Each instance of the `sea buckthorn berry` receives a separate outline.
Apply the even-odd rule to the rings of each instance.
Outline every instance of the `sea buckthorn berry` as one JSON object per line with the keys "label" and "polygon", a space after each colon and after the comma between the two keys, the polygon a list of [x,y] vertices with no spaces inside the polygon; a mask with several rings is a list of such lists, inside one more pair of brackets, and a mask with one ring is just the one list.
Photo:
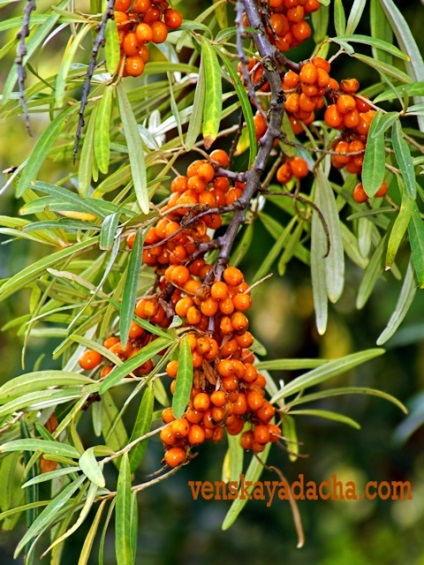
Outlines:
{"label": "sea buckthorn berry", "polygon": [[364,101],[364,97],[355,96],[356,109],[360,112],[363,113],[370,111],[372,107],[371,106],[365,99]]}
{"label": "sea buckthorn berry", "polygon": [[228,296],[228,289],[227,284],[221,281],[216,281],[211,287],[211,297],[216,300],[220,301],[226,299]]}
{"label": "sea buckthorn berry", "polygon": [[213,161],[217,161],[221,167],[226,168],[229,164],[229,157],[226,151],[225,151],[221,149],[216,149],[210,154],[210,157]]}
{"label": "sea buckthorn berry", "polygon": [[86,350],[79,359],[79,364],[83,370],[90,370],[96,368],[101,362],[103,358],[101,354],[94,350]]}
{"label": "sea buckthorn berry", "polygon": [[215,170],[212,164],[206,162],[199,167],[197,174],[201,179],[207,183],[211,182],[213,179],[215,175]]}
{"label": "sea buckthorn berry", "polygon": [[262,407],[257,410],[256,415],[261,421],[266,422],[272,418],[275,414],[275,409],[270,402],[266,401],[265,401]]}
{"label": "sea buckthorn berry", "polygon": [[210,398],[208,394],[201,392],[200,392],[193,398],[192,402],[194,410],[196,410],[204,412],[209,409],[210,403]]}
{"label": "sea buckthorn berry", "polygon": [[152,27],[148,24],[143,22],[138,24],[135,29],[135,34],[136,38],[140,44],[144,44],[152,41],[153,39],[153,32]]}
{"label": "sea buckthorn berry", "polygon": [[240,442],[240,443],[243,449],[247,451],[252,449],[252,445],[254,440],[253,432],[250,430],[245,432],[241,435]]}
{"label": "sea buckthorn berry", "polygon": [[299,94],[296,92],[294,92],[287,95],[284,105],[284,109],[289,113],[291,113],[296,114],[299,110],[300,109]]}
{"label": "sea buckthorn berry", "polygon": [[230,392],[236,391],[238,388],[238,380],[234,375],[231,376],[222,378],[222,385],[225,391]]}
{"label": "sea buckthorn berry", "polygon": [[115,344],[120,342],[120,340],[118,337],[114,336],[110,336],[110,337],[105,340],[104,339],[103,345],[106,349],[110,349]]}
{"label": "sea buckthorn berry", "polygon": [[225,392],[221,390],[216,390],[218,391],[215,391],[211,394],[210,399],[213,405],[221,408],[225,406],[227,401],[227,396]]}
{"label": "sea buckthorn berry", "polygon": [[248,409],[247,400],[246,401],[246,396],[243,392],[239,392],[236,400],[233,404],[233,413],[237,415],[242,415],[246,413]]}
{"label": "sea buckthorn berry", "polygon": [[200,423],[203,418],[203,412],[189,407],[186,412],[185,414],[185,418],[192,424],[196,424]]}
{"label": "sea buckthorn berry", "polygon": [[205,440],[205,431],[200,425],[196,424],[192,424],[189,431],[188,436],[188,441],[190,445],[198,445],[202,444]]}
{"label": "sea buckthorn berry", "polygon": [[238,333],[244,332],[247,330],[248,326],[248,320],[246,316],[241,312],[237,311],[238,312],[234,312],[231,316],[231,321],[234,331]]}
{"label": "sea buckthorn berry", "polygon": [[368,196],[365,191],[363,187],[362,183],[358,183],[354,189],[353,194],[353,199],[358,203],[362,203],[368,200]]}
{"label": "sea buckthorn berry", "polygon": [[233,375],[234,373],[234,365],[233,360],[228,359],[224,359],[220,361],[219,361],[216,368],[220,376],[224,377],[228,377]]}
{"label": "sea buckthorn berry", "polygon": [[152,6],[145,13],[143,22],[150,24],[160,20],[161,16],[161,11],[157,8],[153,6]]}
{"label": "sea buckthorn berry", "polygon": [[236,335],[235,338],[240,347],[244,348],[248,348],[252,345],[254,340],[252,334],[247,331],[240,335]]}
{"label": "sea buckthorn berry", "polygon": [[167,407],[169,408],[165,408],[162,412],[162,421],[167,424],[168,424],[174,421],[175,419],[173,412],[171,407]]}
{"label": "sea buckthorn berry", "polygon": [[202,313],[206,316],[210,317],[215,315],[218,310],[218,301],[217,301],[211,297],[210,297],[201,303],[200,309]]}
{"label": "sea buckthorn berry", "polygon": [[201,319],[201,313],[197,308],[196,306],[191,306],[187,311],[186,317],[188,325],[196,325],[200,323]]}
{"label": "sea buckthorn berry", "polygon": [[128,28],[128,25],[126,25],[129,19],[128,14],[123,11],[115,10],[114,13],[114,18],[118,27],[119,30],[124,30]]}
{"label": "sea buckthorn berry", "polygon": [[312,112],[315,108],[315,103],[314,98],[307,96],[302,92],[299,96],[299,109],[305,112]]}
{"label": "sea buckthorn berry", "polygon": [[319,1],[320,0],[307,0],[307,1],[304,6],[305,12],[308,13],[310,13],[319,10],[319,9],[321,5]]}
{"label": "sea buckthorn berry", "polygon": [[294,39],[298,42],[302,42],[311,37],[312,31],[310,26],[305,20],[295,23],[291,27],[291,32]]}
{"label": "sea buckthorn berry", "polygon": [[315,65],[311,62],[306,62],[302,67],[299,74],[300,81],[305,84],[315,84],[315,83],[317,79],[317,69]]}
{"label": "sea buckthorn berry", "polygon": [[133,6],[133,10],[138,13],[146,13],[149,8],[150,8],[152,3],[151,0],[134,0]]}
{"label": "sea buckthorn berry", "polygon": [[265,444],[269,442],[270,438],[270,433],[267,425],[263,424],[259,424],[254,428],[253,432],[254,438],[255,441],[261,444]]}
{"label": "sea buckthorn berry", "polygon": [[188,268],[182,265],[177,265],[173,270],[171,274],[171,282],[176,285],[182,287],[186,284],[190,277],[190,273]]}
{"label": "sea buckthorn berry", "polygon": [[320,57],[312,57],[311,62],[318,68],[316,69],[321,69],[327,72],[328,73],[330,73],[331,68],[331,64],[327,60]]}
{"label": "sea buckthorn berry", "polygon": [[126,34],[122,45],[124,53],[128,56],[134,56],[140,54],[138,53],[139,47],[139,42],[135,33],[131,32]]}
{"label": "sea buckthorn berry", "polygon": [[113,370],[114,366],[110,365],[105,365],[101,370],[99,375],[99,379],[101,380],[103,379]]}
{"label": "sea buckthorn berry", "polygon": [[355,109],[350,112],[344,115],[344,124],[346,128],[348,128],[353,129],[357,127],[360,121],[360,116],[359,112]]}
{"label": "sea buckthorn berry", "polygon": [[328,126],[336,129],[340,128],[343,124],[343,114],[340,113],[336,104],[330,104],[326,109],[324,115],[324,119]]}
{"label": "sea buckthorn berry", "polygon": [[222,219],[220,215],[218,214],[208,214],[204,219],[206,226],[214,230],[218,229],[222,224]]}
{"label": "sea buckthorn berry", "polygon": [[299,75],[299,74],[291,70],[289,70],[284,74],[282,85],[284,90],[290,90],[295,89],[298,85],[300,80]]}
{"label": "sea buckthorn berry", "polygon": [[376,197],[384,197],[388,192],[388,186],[386,182],[384,180],[383,182],[378,190],[375,194]]}
{"label": "sea buckthorn berry", "polygon": [[296,178],[302,178],[308,175],[308,166],[306,162],[303,158],[299,157],[294,157],[294,158],[290,160],[290,168],[293,174]]}
{"label": "sea buckthorn berry", "polygon": [[254,116],[254,124],[256,135],[256,139],[259,140],[266,133],[268,126],[267,122],[262,113],[258,112],[256,112]]}
{"label": "sea buckthorn berry", "polygon": [[211,345],[209,338],[205,337],[199,337],[197,340],[196,349],[199,353],[202,356],[210,351]]}
{"label": "sea buckthorn berry", "polygon": [[114,9],[119,11],[126,12],[127,12],[130,7],[131,3],[131,0],[115,0],[114,5]]}
{"label": "sea buckthorn berry", "polygon": [[176,438],[174,433],[170,424],[169,423],[166,427],[161,430],[160,434],[160,438],[162,442],[168,445],[174,445],[176,441]]}
{"label": "sea buckthorn berry", "polygon": [[232,299],[235,309],[239,311],[245,311],[250,308],[252,302],[251,299],[250,295],[243,293],[245,294],[236,294]]}
{"label": "sea buckthorn berry", "polygon": [[173,360],[169,362],[166,367],[166,372],[169,377],[174,378],[177,376],[178,368],[178,362],[177,360]]}
{"label": "sea buckthorn berry", "polygon": [[172,447],[165,452],[164,460],[169,467],[174,468],[182,464],[186,457],[186,453],[184,449],[180,447]]}
{"label": "sea buckthorn berry", "polygon": [[129,331],[128,336],[129,340],[134,340],[138,339],[144,335],[145,334],[145,330],[135,322],[131,322]]}
{"label": "sea buckthorn berry", "polygon": [[146,319],[150,318],[156,314],[159,308],[159,302],[155,299],[142,299],[136,304],[135,314],[142,319]]}
{"label": "sea buckthorn berry", "polygon": [[231,340],[225,342],[221,347],[221,354],[222,358],[232,357],[234,355],[238,352],[239,347],[235,339],[231,339]]}
{"label": "sea buckthorn berry", "polygon": [[336,104],[338,111],[342,114],[346,114],[354,110],[356,110],[356,102],[354,97],[348,94],[341,94],[337,99]]}
{"label": "sea buckthorn berry", "polygon": [[343,92],[347,94],[352,94],[356,93],[359,89],[360,85],[358,80],[355,78],[352,78],[348,79],[343,79],[340,83],[340,87]]}
{"label": "sea buckthorn berry", "polygon": [[277,425],[272,423],[268,423],[268,428],[270,435],[270,442],[273,443],[277,442],[281,435],[281,433],[280,429]]}
{"label": "sea buckthorn berry", "polygon": [[257,411],[258,409],[262,407],[265,401],[264,397],[260,392],[259,390],[255,390],[248,392],[246,398],[249,409],[253,411]]}
{"label": "sea buckthorn berry", "polygon": [[217,423],[219,423],[223,421],[225,417],[225,411],[223,407],[215,406],[214,405],[211,409],[211,413],[213,421]]}
{"label": "sea buckthorn berry", "polygon": [[182,16],[178,10],[169,8],[165,10],[164,15],[164,21],[168,29],[174,30],[179,28],[182,24],[183,19]]}
{"label": "sea buckthorn berry", "polygon": [[242,430],[244,426],[244,420],[240,417],[236,417],[236,418],[231,424],[227,424],[226,426],[226,430],[228,434],[233,435],[238,435]]}
{"label": "sea buckthorn berry", "polygon": [[152,40],[155,43],[160,44],[158,43],[163,43],[167,38],[168,33],[168,29],[166,25],[161,21],[155,21],[151,23],[152,33],[153,33]]}
{"label": "sea buckthorn berry", "polygon": [[263,451],[265,447],[265,444],[262,444],[254,440],[253,439],[252,445],[252,449],[255,453],[259,453]]}
{"label": "sea buckthorn berry", "polygon": [[273,31],[276,35],[282,35],[286,34],[289,30],[289,24],[287,18],[284,14],[274,13],[269,17],[270,24]]}
{"label": "sea buckthorn berry", "polygon": [[226,283],[230,286],[238,286],[242,282],[244,278],[242,273],[239,269],[235,267],[230,266],[225,269],[224,268],[223,277]]}
{"label": "sea buckthorn berry", "polygon": [[172,432],[174,433],[176,438],[182,438],[187,436],[189,432],[190,426],[189,422],[185,419],[187,418],[182,417],[172,422],[171,427]]}
{"label": "sea buckthorn berry", "polygon": [[278,169],[276,175],[276,180],[282,184],[286,184],[287,183],[291,180],[292,176],[292,171],[290,167],[289,162],[286,162],[281,165]]}
{"label": "sea buckthorn berry", "polygon": [[140,55],[135,55],[127,58],[125,62],[125,69],[126,73],[130,76],[137,77],[143,73],[144,69],[144,62]]}
{"label": "sea buckthorn berry", "polygon": [[150,53],[146,45],[142,44],[139,48],[139,50],[138,52],[144,63],[147,63],[149,61],[150,57]]}
{"label": "sea buckthorn berry", "polygon": [[293,23],[297,23],[302,21],[304,17],[305,12],[303,6],[299,5],[289,9],[287,12],[287,18],[289,22]]}
{"label": "sea buckthorn berry", "polygon": [[216,442],[220,442],[223,438],[224,433],[222,428],[220,427],[218,427],[213,430],[212,441],[218,443]]}

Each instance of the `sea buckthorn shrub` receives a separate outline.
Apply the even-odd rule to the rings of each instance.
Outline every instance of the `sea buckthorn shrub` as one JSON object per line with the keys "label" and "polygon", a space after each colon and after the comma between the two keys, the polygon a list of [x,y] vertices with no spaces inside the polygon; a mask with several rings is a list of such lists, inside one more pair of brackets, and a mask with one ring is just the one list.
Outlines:
{"label": "sea buckthorn shrub", "polygon": [[[95,516],[80,549],[79,563],[86,563],[97,546],[103,556],[109,525],[114,522],[116,563],[137,563],[137,494],[180,472],[188,473],[216,443],[228,451],[223,462],[223,476],[233,482],[235,469],[256,481],[266,468],[270,450],[280,455],[278,473],[305,452],[297,422],[298,415],[320,416],[357,427],[351,417],[309,406],[311,402],[351,392],[382,396],[404,410],[402,402],[369,387],[309,390],[384,353],[381,347],[352,351],[335,359],[266,359],[266,350],[253,331],[252,312],[262,307],[259,289],[266,288],[268,278],[285,274],[295,262],[312,297],[316,328],[313,339],[325,333],[336,302],[355,299],[357,308],[364,308],[380,278],[401,280],[398,302],[376,340],[379,347],[394,335],[412,305],[415,292],[424,287],[422,156],[423,111],[419,78],[423,67],[418,48],[404,18],[392,0],[371,3],[369,28],[364,36],[365,3],[326,5],[315,0],[241,0],[209,3],[203,12],[184,2],[161,0],[110,0],[104,5],[93,2],[88,14],[72,3],[39,8],[30,0],[21,15],[6,19],[2,29],[16,29],[17,37],[4,44],[2,57],[14,51],[2,95],[1,118],[21,115],[28,130],[37,130],[32,151],[4,170],[6,192],[14,188],[20,203],[19,215],[0,216],[0,234],[35,246],[40,256],[17,272],[8,272],[0,282],[0,302],[25,289],[25,311],[4,326],[21,338],[23,369],[0,385],[0,482],[7,486],[0,507],[8,529],[26,511],[28,527],[16,549],[16,554],[37,555],[39,540],[49,536],[54,563],[59,563],[69,539],[89,516]],[[245,504],[235,499],[222,526],[229,529]],[[39,337],[45,350],[34,363],[27,349]],[[292,499],[299,546],[304,534]],[[344,63],[353,58],[361,67],[361,85],[353,67]],[[365,84],[370,68],[380,76]],[[38,484],[44,483],[45,499],[39,498]],[[262,227],[273,241],[264,244]],[[286,370],[300,371],[286,380]]]}

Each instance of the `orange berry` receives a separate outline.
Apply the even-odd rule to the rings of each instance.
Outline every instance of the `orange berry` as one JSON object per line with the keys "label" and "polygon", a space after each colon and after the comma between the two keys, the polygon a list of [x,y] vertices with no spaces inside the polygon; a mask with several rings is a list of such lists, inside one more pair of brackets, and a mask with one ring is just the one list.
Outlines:
{"label": "orange berry", "polygon": [[163,443],[167,445],[174,445],[176,441],[176,438],[171,426],[172,425],[168,425],[160,431],[160,438]]}
{"label": "orange berry", "polygon": [[172,432],[173,432],[176,438],[182,438],[187,436],[189,432],[190,426],[189,422],[185,419],[187,418],[182,417],[172,422],[171,427]]}
{"label": "orange berry", "polygon": [[358,80],[355,78],[352,78],[348,79],[343,79],[340,84],[340,87],[342,91],[346,94],[352,94],[356,93],[359,89],[360,85]]}
{"label": "orange berry", "polygon": [[152,24],[152,23],[160,20],[161,16],[161,11],[157,8],[153,6],[152,5],[145,13],[144,18],[144,22],[147,23]]}
{"label": "orange berry", "polygon": [[266,422],[272,418],[275,414],[275,409],[270,402],[266,401],[265,401],[262,407],[257,410],[256,415],[261,421]]}
{"label": "orange berry", "polygon": [[297,23],[294,23],[291,27],[291,32],[295,40],[299,42],[303,42],[311,36],[312,32],[310,25],[304,20]]}
{"label": "orange berry", "polygon": [[258,112],[256,112],[254,116],[254,124],[256,135],[256,139],[259,140],[266,133],[268,126],[267,122],[262,113]]}
{"label": "orange berry", "polygon": [[255,411],[262,407],[265,401],[264,397],[260,392],[259,390],[255,390],[248,392],[248,393],[246,397],[247,403],[247,404],[250,410]]}
{"label": "orange berry", "polygon": [[235,267],[230,266],[225,269],[223,273],[223,277],[226,283],[230,286],[237,286],[242,282],[244,278],[242,273],[239,269]]}
{"label": "orange berry", "polygon": [[190,273],[188,268],[182,265],[176,265],[171,274],[171,282],[175,285],[181,287],[183,287],[187,282],[190,278]]}
{"label": "orange berry", "polygon": [[360,120],[360,116],[359,112],[355,109],[350,112],[344,115],[344,124],[346,128],[354,129],[355,128],[359,125]]}
{"label": "orange berry", "polygon": [[83,370],[90,370],[96,368],[101,362],[103,358],[101,354],[94,350],[88,350],[83,353],[79,359],[79,364]]}
{"label": "orange berry", "polygon": [[218,310],[218,303],[214,298],[210,297],[201,303],[200,308],[201,312],[206,316],[210,317],[215,315]]}
{"label": "orange berry", "polygon": [[140,54],[138,53],[139,47],[139,43],[136,34],[132,32],[130,32],[125,35],[122,46],[124,53],[128,56],[134,56]]}
{"label": "orange berry", "polygon": [[201,313],[197,308],[196,306],[191,306],[187,311],[186,317],[187,323],[187,324],[192,325],[197,325],[200,323],[201,319]]}
{"label": "orange berry", "polygon": [[387,194],[388,190],[388,186],[386,182],[384,180],[383,183],[375,194],[376,197],[383,197]]}
{"label": "orange berry", "polygon": [[200,166],[197,173],[200,178],[207,183],[211,182],[213,179],[215,175],[215,171],[214,166],[207,162]]}
{"label": "orange berry", "polygon": [[253,432],[254,438],[254,440],[260,444],[265,444],[269,442],[270,438],[270,433],[267,425],[262,424],[258,424],[255,428]]}
{"label": "orange berry", "polygon": [[191,297],[184,297],[179,300],[175,306],[175,314],[180,317],[186,317],[188,309],[194,305],[193,300]]}
{"label": "orange berry", "polygon": [[318,74],[317,73],[317,69],[313,63],[311,62],[306,62],[302,67],[299,74],[300,81],[305,84],[309,84],[311,85],[315,83],[317,79]]}
{"label": "orange berry", "polygon": [[105,340],[104,339],[103,345],[105,348],[109,349],[115,344],[120,342],[120,340],[118,337],[114,336],[110,336],[110,337]]}
{"label": "orange berry", "polygon": [[353,194],[353,199],[358,203],[362,203],[368,200],[368,196],[365,191],[363,187],[362,183],[358,183],[354,189]]}
{"label": "orange berry", "polygon": [[216,300],[220,301],[226,299],[228,296],[228,288],[226,283],[221,281],[217,281],[212,285],[211,290],[211,297]]}
{"label": "orange berry", "polygon": [[227,396],[225,392],[221,390],[216,390],[218,391],[215,391],[211,394],[210,399],[213,405],[221,408],[225,406],[227,401]]}
{"label": "orange berry", "polygon": [[113,370],[114,366],[109,365],[105,365],[101,370],[99,375],[99,379],[101,380],[103,379]]}
{"label": "orange berry", "polygon": [[151,0],[134,0],[133,7],[134,11],[138,13],[146,13],[147,11],[151,6]]}
{"label": "orange berry", "polygon": [[147,63],[149,61],[150,57],[150,53],[146,45],[141,45],[138,52],[144,63]]}
{"label": "orange berry", "polygon": [[232,300],[234,305],[234,308],[239,311],[245,311],[250,308],[251,304],[251,299],[250,295],[246,294],[236,294],[233,298]]}
{"label": "orange berry", "polygon": [[297,92],[293,92],[288,95],[286,99],[284,104],[284,108],[288,113],[292,113],[294,114],[298,112],[300,107],[299,100],[299,95]]}
{"label": "orange berry", "polygon": [[177,360],[173,360],[169,362],[166,367],[166,372],[168,376],[172,378],[176,378],[178,371],[178,362]]}
{"label": "orange berry", "polygon": [[127,12],[129,9],[131,4],[131,0],[115,0],[114,5],[114,9],[118,11]]}
{"label": "orange berry", "polygon": [[178,10],[169,8],[165,10],[164,15],[164,21],[167,27],[172,30],[177,29],[182,25],[183,20],[182,16]]}
{"label": "orange berry", "polygon": [[343,116],[338,109],[337,104],[330,104],[326,109],[324,115],[324,119],[328,126],[336,129],[340,128],[343,124]]}
{"label": "orange berry", "polygon": [[155,21],[151,23],[152,32],[153,34],[152,41],[157,44],[162,43],[167,39],[168,31],[167,26],[161,21]]}
{"label": "orange berry", "polygon": [[235,331],[239,333],[244,332],[247,330],[248,326],[248,319],[242,312],[238,311],[234,312],[231,316],[231,322],[233,327]]}
{"label": "orange berry", "polygon": [[125,69],[126,73],[130,76],[137,77],[143,73],[144,69],[144,62],[140,55],[135,55],[127,58],[125,62]]}
{"label": "orange berry", "polygon": [[277,35],[281,36],[286,34],[289,30],[289,24],[287,18],[284,14],[278,13],[273,13],[269,19],[273,32]]}
{"label": "orange berry", "polygon": [[205,431],[200,425],[196,424],[192,424],[189,431],[188,436],[188,441],[190,445],[197,445],[202,444],[205,440]]}
{"label": "orange berry", "polygon": [[135,35],[139,43],[142,44],[150,42],[153,40],[153,32],[152,28],[149,24],[142,22],[144,23],[139,23],[136,27],[135,31]]}
{"label": "orange berry", "polygon": [[253,432],[249,430],[245,432],[241,435],[240,442],[241,445],[244,450],[251,450],[252,448],[253,441],[254,439]]}
{"label": "orange berry", "polygon": [[220,361],[219,361],[216,367],[219,375],[223,377],[229,377],[233,375],[234,371],[234,365],[233,360],[229,359],[224,359]]}
{"label": "orange berry", "polygon": [[354,97],[348,94],[341,94],[337,99],[336,105],[338,110],[341,114],[346,114],[354,110],[356,110],[356,102]]}
{"label": "orange berry", "polygon": [[363,113],[370,111],[372,107],[371,106],[367,101],[363,99],[364,97],[355,96],[356,109],[360,112]]}
{"label": "orange berry", "polygon": [[200,411],[204,412],[209,409],[210,403],[210,396],[205,393],[201,392],[197,394],[196,394],[192,402],[194,410]]}
{"label": "orange berry", "polygon": [[321,69],[327,72],[328,73],[330,73],[331,68],[331,64],[326,60],[320,57],[312,57],[311,62],[318,68],[316,69]]}
{"label": "orange berry", "polygon": [[275,424],[269,423],[268,424],[268,429],[270,433],[270,437],[269,442],[273,443],[277,442],[281,434],[280,428]]}
{"label": "orange berry", "polygon": [[299,157],[293,157],[295,158],[291,159],[289,163],[291,171],[296,178],[302,178],[308,175],[308,166],[306,162],[303,158]]}
{"label": "orange berry", "polygon": [[175,418],[173,414],[171,406],[167,408],[165,408],[162,412],[162,419],[164,423],[168,424],[175,420]]}
{"label": "orange berry", "polygon": [[186,419],[192,424],[199,424],[203,417],[203,412],[189,407],[186,412],[185,415]]}
{"label": "orange berry", "polygon": [[236,400],[233,404],[233,413],[237,415],[242,415],[246,413],[248,409],[247,400],[246,401],[246,396],[243,392],[239,392]]}
{"label": "orange berry", "polygon": [[128,336],[130,340],[134,340],[138,339],[144,335],[146,330],[136,323],[132,321],[130,327]]}
{"label": "orange berry", "polygon": [[166,463],[169,467],[174,468],[182,464],[186,457],[186,453],[184,449],[180,447],[173,447],[166,451],[164,458]]}
{"label": "orange berry", "polygon": [[296,88],[298,86],[300,78],[299,79],[299,74],[291,70],[288,70],[284,75],[282,85],[284,90],[292,90]]}
{"label": "orange berry", "polygon": [[240,347],[244,348],[248,348],[252,345],[254,340],[252,335],[250,332],[246,331],[241,335],[236,335],[235,338]]}
{"label": "orange berry", "polygon": [[[216,149],[210,154],[210,158],[214,161],[217,161],[221,167],[225,168],[228,166],[229,162],[229,158],[228,153],[221,149]],[[217,177],[220,178],[225,178],[223,177]]]}
{"label": "orange berry", "polygon": [[281,183],[281,184],[285,184],[291,180],[292,176],[292,171],[288,161],[284,163],[279,167],[277,171],[276,176],[277,181]]}
{"label": "orange berry", "polygon": [[128,23],[129,18],[126,12],[124,11],[115,10],[114,13],[114,18],[119,30],[123,30],[128,28],[127,21]]}

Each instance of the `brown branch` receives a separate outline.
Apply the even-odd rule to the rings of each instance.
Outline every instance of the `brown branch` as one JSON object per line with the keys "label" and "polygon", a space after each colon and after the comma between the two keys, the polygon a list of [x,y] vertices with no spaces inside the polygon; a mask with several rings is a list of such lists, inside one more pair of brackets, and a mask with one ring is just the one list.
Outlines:
{"label": "brown branch", "polygon": [[15,61],[17,67],[18,87],[22,110],[25,121],[25,125],[29,135],[32,136],[30,122],[27,106],[27,102],[25,94],[25,87],[26,71],[24,65],[24,58],[27,53],[25,41],[29,34],[29,29],[31,13],[35,10],[36,7],[35,0],[28,0],[24,10],[22,26],[16,37],[19,39]]}

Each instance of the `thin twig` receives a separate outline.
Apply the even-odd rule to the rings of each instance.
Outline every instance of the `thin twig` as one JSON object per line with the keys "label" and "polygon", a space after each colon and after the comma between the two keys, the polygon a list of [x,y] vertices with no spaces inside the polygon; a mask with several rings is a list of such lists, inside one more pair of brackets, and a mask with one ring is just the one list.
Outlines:
{"label": "thin twig", "polygon": [[16,37],[19,39],[15,61],[17,68],[17,74],[19,95],[21,103],[22,111],[25,121],[25,125],[29,135],[32,136],[25,92],[25,87],[26,71],[24,65],[24,58],[27,53],[27,50],[25,41],[29,34],[29,29],[31,14],[36,8],[35,0],[28,0],[24,10],[22,26]]}

